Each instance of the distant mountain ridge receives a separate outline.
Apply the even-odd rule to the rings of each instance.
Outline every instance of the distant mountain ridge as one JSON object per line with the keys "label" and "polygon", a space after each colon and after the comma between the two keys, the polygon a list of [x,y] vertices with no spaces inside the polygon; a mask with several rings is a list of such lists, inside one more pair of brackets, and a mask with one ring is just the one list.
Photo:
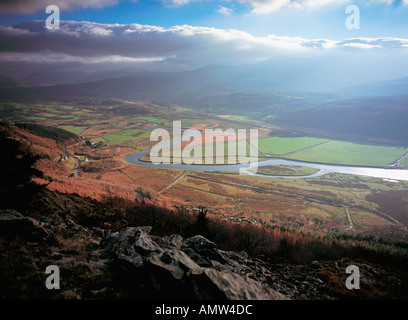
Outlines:
{"label": "distant mountain ridge", "polygon": [[[67,96],[114,97],[126,99],[158,100],[179,104],[192,103],[196,98],[241,91],[260,90],[282,90],[304,92],[314,92],[355,96],[408,95],[408,77],[387,81],[368,82],[363,84],[347,85],[351,80],[356,81],[356,75],[351,74],[349,78],[340,80],[335,77],[336,71],[344,66],[333,66],[323,59],[320,63],[313,58],[308,65],[301,61],[266,61],[260,64],[237,66],[227,66],[215,65],[189,71],[171,72],[154,72],[150,71],[142,72],[121,71],[113,72],[87,72],[67,71],[43,73],[36,73],[21,79],[22,82],[31,84],[32,88],[16,89],[4,91],[0,91],[0,97],[5,96],[19,97],[24,96],[51,98]],[[2,82],[8,83],[7,87],[18,87],[18,82],[8,78]]]}
{"label": "distant mountain ridge", "polygon": [[404,95],[408,95],[408,77],[385,81],[379,81],[346,87],[336,91],[346,94],[350,95],[363,96],[383,96]]}
{"label": "distant mountain ridge", "polygon": [[48,72],[34,73],[24,77],[20,79],[21,82],[28,83],[34,85],[53,85],[72,84],[88,82],[97,81],[112,78],[118,78],[131,75],[132,73],[125,71],[118,71],[114,72],[102,71],[89,72],[81,71],[56,71],[52,72]]}
{"label": "distant mountain ridge", "polygon": [[6,76],[2,75],[0,75],[0,87],[14,87],[21,86],[22,84],[15,80]]}

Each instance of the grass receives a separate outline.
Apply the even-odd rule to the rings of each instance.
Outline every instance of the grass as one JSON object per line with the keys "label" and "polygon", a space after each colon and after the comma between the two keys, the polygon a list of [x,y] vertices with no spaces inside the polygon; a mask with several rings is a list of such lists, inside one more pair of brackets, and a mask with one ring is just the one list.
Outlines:
{"label": "grass", "polygon": [[279,165],[277,166],[263,166],[259,167],[256,169],[251,169],[249,170],[259,174],[260,174],[272,176],[301,176],[305,175],[306,176],[311,175],[316,173],[320,170],[318,169],[309,167],[301,166],[289,166]]}
{"label": "grass", "polygon": [[247,117],[242,115],[219,115],[220,118],[225,119],[232,121],[243,122],[251,122],[255,121]]}
{"label": "grass", "polygon": [[405,159],[400,162],[399,166],[406,168],[408,168],[408,157],[405,158]]}
{"label": "grass", "polygon": [[407,148],[369,145],[365,145],[348,142],[338,141],[331,141],[328,143],[290,155],[288,158],[299,160],[315,162],[331,163],[349,165],[385,166],[397,159],[406,152],[408,151]]}
{"label": "grass", "polygon": [[54,109],[54,108],[57,109],[71,110],[74,109],[74,106],[60,105],[46,105],[47,108]]}
{"label": "grass", "polygon": [[153,123],[157,123],[158,125],[162,125],[162,122],[164,126],[172,126],[172,121],[168,119],[162,117],[146,116],[141,116],[143,117],[138,117],[134,119],[142,119]]}
{"label": "grass", "polygon": [[134,140],[151,137],[150,136],[151,132],[147,130],[129,129],[128,130],[124,130],[116,133],[109,134],[102,136],[102,138],[108,141],[112,145],[121,143]]}
{"label": "grass", "polygon": [[66,126],[60,126],[60,128],[64,129],[77,135],[79,135],[87,129],[88,129],[88,127],[82,126],[76,126],[68,125]]}
{"label": "grass", "polygon": [[69,158],[67,162],[68,167],[73,170],[76,168],[77,163],[73,158]]}
{"label": "grass", "polygon": [[[193,147],[189,144],[181,147],[181,151],[180,152],[182,163],[207,164],[238,164],[242,160],[237,156],[244,156],[239,151],[244,148],[243,143],[245,144],[245,156],[250,157],[250,145],[245,141],[243,140],[236,143],[236,151],[235,155],[230,156],[228,149],[228,144],[227,142],[219,146],[216,142],[213,142],[213,155],[211,163],[206,163],[205,150],[205,145],[200,144],[196,146],[197,150],[191,150],[190,154],[186,155],[187,151],[186,147]],[[140,158],[140,160],[150,162],[150,154],[146,154]],[[174,149],[173,148],[169,150],[169,159],[170,163],[173,163],[173,153]],[[223,151],[224,156],[220,159],[224,159],[221,162],[217,160],[217,156],[220,156]],[[162,153],[160,150],[157,156],[162,157]],[[201,157],[197,155],[196,151],[201,153]],[[189,160],[185,161],[188,157]],[[240,145],[240,147],[237,146]]]}
{"label": "grass", "polygon": [[326,139],[315,138],[311,137],[267,137],[258,139],[258,146],[260,151],[267,154],[283,155],[284,154],[307,147],[308,147],[327,141]]}

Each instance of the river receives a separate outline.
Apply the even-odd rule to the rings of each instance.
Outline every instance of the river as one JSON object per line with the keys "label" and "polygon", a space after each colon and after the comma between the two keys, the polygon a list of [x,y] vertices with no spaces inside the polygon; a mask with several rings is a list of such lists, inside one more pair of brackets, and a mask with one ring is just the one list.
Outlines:
{"label": "river", "polygon": [[310,167],[319,169],[318,173],[306,176],[271,176],[259,174],[255,174],[247,171],[249,164],[215,165],[200,165],[176,164],[166,163],[157,165],[150,162],[140,161],[140,157],[150,152],[150,150],[146,150],[127,156],[125,159],[127,162],[146,167],[156,167],[168,169],[177,169],[203,172],[216,171],[228,172],[229,171],[241,171],[241,173],[258,176],[273,178],[309,178],[318,177],[330,173],[336,173],[349,174],[400,181],[408,181],[408,170],[391,168],[379,168],[352,166],[339,165],[321,164],[305,162],[280,159],[274,159],[258,162],[258,166],[279,165],[293,165]]}

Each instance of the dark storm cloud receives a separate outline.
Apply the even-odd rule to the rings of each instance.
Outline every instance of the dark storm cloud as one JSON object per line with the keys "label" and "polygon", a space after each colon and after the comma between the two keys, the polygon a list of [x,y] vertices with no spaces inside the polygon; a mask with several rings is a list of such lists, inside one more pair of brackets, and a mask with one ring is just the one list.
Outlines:
{"label": "dark storm cloud", "polygon": [[75,8],[101,8],[114,5],[118,3],[118,0],[52,0],[1,0],[0,5],[0,14],[32,14],[38,12],[44,12],[47,6],[52,5],[56,5],[62,10],[71,10]]}

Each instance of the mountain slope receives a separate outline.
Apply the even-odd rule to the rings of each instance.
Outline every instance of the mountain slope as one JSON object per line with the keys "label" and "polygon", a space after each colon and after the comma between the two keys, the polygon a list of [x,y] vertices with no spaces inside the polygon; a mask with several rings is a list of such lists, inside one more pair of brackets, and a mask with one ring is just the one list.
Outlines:
{"label": "mountain slope", "polygon": [[14,87],[21,86],[21,83],[15,80],[5,76],[1,75],[0,76],[0,88],[4,87],[6,88],[10,87]]}
{"label": "mountain slope", "polygon": [[404,95],[408,95],[408,78],[401,78],[393,80],[373,82],[352,86],[346,87],[337,91],[344,94],[359,96],[385,96]]}

